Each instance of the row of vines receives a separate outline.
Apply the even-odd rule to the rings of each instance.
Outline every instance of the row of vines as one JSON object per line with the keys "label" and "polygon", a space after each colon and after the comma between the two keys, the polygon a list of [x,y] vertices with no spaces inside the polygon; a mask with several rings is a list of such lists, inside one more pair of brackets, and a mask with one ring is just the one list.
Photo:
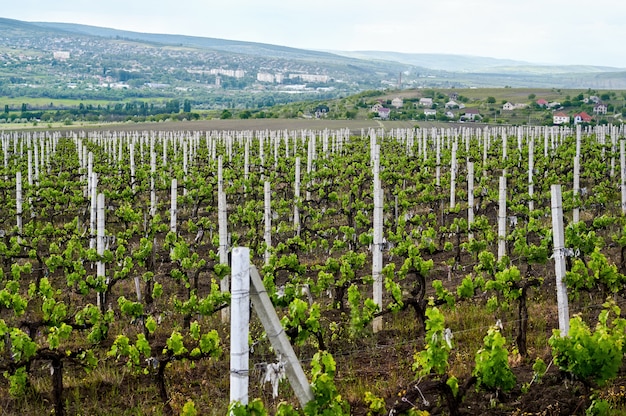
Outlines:
{"label": "row of vines", "polygon": [[[600,411],[609,407],[607,400],[590,398],[622,371],[626,323],[622,316],[626,278],[626,224],[621,201],[620,146],[624,130],[609,125],[580,132],[580,186],[573,190],[577,132],[562,128],[516,128],[338,131],[89,132],[4,133],[0,138],[5,162],[0,169],[0,365],[4,406],[12,413],[52,411],[56,414],[267,414],[296,415],[469,413],[464,403],[471,391],[489,392],[494,408],[510,394],[529,394],[551,367],[559,369],[562,382],[581,383],[588,399],[579,411]],[[218,159],[222,166],[228,228],[227,253],[235,246],[247,246],[297,354],[304,357],[315,399],[300,409],[286,382],[280,385],[281,400],[266,398],[261,387],[251,390],[257,398],[246,404],[229,403],[227,382],[229,369],[227,312],[231,296],[224,284],[231,270],[220,254]],[[393,319],[418,323],[407,341],[416,347],[410,358],[413,378],[396,397],[382,395],[372,387],[363,397],[347,400],[333,378],[342,370],[334,359],[367,340],[389,333]],[[545,340],[552,356],[542,355],[528,345],[536,319],[528,312],[540,299],[547,315],[556,311],[550,194],[551,184],[562,184],[565,232],[566,280],[572,317],[567,337],[558,333],[556,319],[550,317]],[[372,300],[372,271],[374,194],[371,145],[380,145],[380,184],[383,196],[383,302],[378,304]],[[101,397],[89,397],[92,385],[112,376],[105,395],[126,387],[147,392],[126,403],[112,403]],[[255,368],[275,359],[267,344],[267,335],[253,320],[249,341]],[[97,173],[97,191],[104,196],[105,238],[97,245],[90,171]],[[506,235],[498,233],[499,176],[506,177]],[[445,322],[468,308],[480,308],[480,320],[452,327]],[[536,377],[520,382],[511,367],[513,356],[531,364]],[[464,331],[481,330],[481,348],[461,354]],[[471,360],[471,373],[454,374],[454,361]],[[264,215],[266,182],[271,191],[271,215]],[[372,331],[375,319],[382,320],[382,331]],[[171,204],[173,178],[177,204]],[[195,377],[184,386],[178,383],[184,377]]]}

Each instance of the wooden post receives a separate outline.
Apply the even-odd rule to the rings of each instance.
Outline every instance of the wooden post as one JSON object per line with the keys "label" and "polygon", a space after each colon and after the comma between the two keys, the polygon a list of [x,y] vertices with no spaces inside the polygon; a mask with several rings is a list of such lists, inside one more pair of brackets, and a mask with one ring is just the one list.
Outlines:
{"label": "wooden post", "polygon": [[249,362],[249,351],[248,338],[250,314],[250,257],[249,248],[243,247],[235,247],[232,252],[232,295],[230,308],[231,312],[230,377],[230,402],[238,402],[244,405],[248,404]]}
{"label": "wooden post", "polygon": [[559,328],[561,332],[561,336],[567,336],[569,329],[569,314],[567,292],[565,281],[566,268],[564,252],[564,234],[563,215],[561,185],[551,185],[551,203],[553,234],[553,248],[554,246],[553,256],[555,263],[556,284],[558,308]]}

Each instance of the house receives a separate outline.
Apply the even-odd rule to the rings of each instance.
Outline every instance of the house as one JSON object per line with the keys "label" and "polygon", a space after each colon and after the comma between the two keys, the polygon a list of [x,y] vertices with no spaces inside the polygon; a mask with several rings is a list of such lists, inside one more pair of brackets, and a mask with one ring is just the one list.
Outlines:
{"label": "house", "polygon": [[582,113],[578,113],[573,116],[573,120],[574,124],[585,123],[589,123],[592,121],[592,117],[585,112],[580,112]]}
{"label": "house", "polygon": [[433,99],[431,98],[420,98],[419,102],[418,103],[419,106],[427,107],[431,107],[433,104]]}
{"label": "house", "polygon": [[557,125],[564,124],[568,124],[570,121],[570,117],[566,114],[562,112],[558,112],[553,115],[553,124]]}
{"label": "house", "polygon": [[556,108],[561,107],[561,103],[559,102],[550,102],[549,104],[548,102],[548,107],[551,108]]}
{"label": "house", "polygon": [[435,109],[425,109],[424,112],[424,114],[426,118],[431,117],[435,117],[437,113],[437,110]]}
{"label": "house", "polygon": [[473,108],[470,108],[466,109],[462,117],[462,118],[466,120],[473,121],[481,118],[481,116],[478,109]]}
{"label": "house", "polygon": [[456,92],[453,92],[448,95],[448,96],[450,100],[454,100],[452,101],[458,100],[459,96],[460,95]]}
{"label": "house", "polygon": [[548,102],[547,100],[543,99],[538,99],[536,102],[537,105],[541,107],[547,107],[549,103]]}
{"label": "house", "polygon": [[453,100],[449,100],[445,105],[445,109],[452,109],[457,108],[461,109],[465,107],[465,105],[464,104],[460,104]]}
{"label": "house", "polygon": [[515,105],[510,102],[506,102],[503,106],[502,109],[507,111],[511,111],[515,109],[516,107]]}
{"label": "house", "polygon": [[314,113],[316,118],[319,118],[326,117],[326,116],[329,111],[329,107],[325,105],[319,105],[315,108]]}
{"label": "house", "polygon": [[608,108],[606,104],[600,103],[596,103],[598,104],[594,105],[593,112],[596,114],[607,114],[607,112]]}
{"label": "house", "polygon": [[403,107],[403,101],[401,98],[397,97],[391,101],[391,105],[397,109]]}
{"label": "house", "polygon": [[380,107],[377,112],[379,117],[382,119],[389,119],[390,111],[392,111],[388,108]]}
{"label": "house", "polygon": [[376,113],[383,107],[382,103],[378,102],[371,107],[371,112]]}
{"label": "house", "polygon": [[597,96],[590,96],[587,102],[590,101],[596,104],[599,104],[600,102],[600,98]]}
{"label": "house", "polygon": [[447,118],[452,119],[456,118],[456,115],[451,111],[447,111],[446,110],[445,115]]}

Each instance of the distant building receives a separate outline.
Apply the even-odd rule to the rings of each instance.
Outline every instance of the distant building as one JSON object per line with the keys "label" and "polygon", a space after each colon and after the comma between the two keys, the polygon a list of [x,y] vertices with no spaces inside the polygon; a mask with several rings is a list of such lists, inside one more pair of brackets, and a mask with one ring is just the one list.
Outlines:
{"label": "distant building", "polygon": [[508,102],[503,105],[502,109],[507,111],[511,111],[513,110],[526,108],[529,105],[522,103],[516,103],[514,104],[510,102]]}
{"label": "distant building", "polygon": [[588,114],[585,112],[580,112],[582,113],[578,113],[573,116],[573,120],[574,124],[584,123],[588,123],[592,121],[592,117]]}
{"label": "distant building", "polygon": [[288,77],[290,79],[300,79],[305,82],[318,83],[326,83],[330,81],[330,77],[328,75],[308,74],[305,73],[301,74],[289,74]]}
{"label": "distant building", "polygon": [[553,124],[557,125],[564,124],[568,124],[570,121],[570,116],[562,112],[558,112],[553,115]]}
{"label": "distant building", "polygon": [[596,114],[607,114],[607,112],[608,108],[606,104],[600,103],[598,103],[594,106],[593,111]]}
{"label": "distant building", "polygon": [[464,104],[456,102],[457,101],[451,100],[445,104],[445,109],[452,109],[457,108],[462,109],[466,106]]}
{"label": "distant building", "polygon": [[431,117],[435,117],[437,113],[437,110],[435,109],[425,109],[424,112],[424,114],[427,118],[433,116]]}
{"label": "distant building", "polygon": [[510,102],[506,102],[503,106],[502,109],[508,111],[514,110],[515,109],[515,105],[514,104]]}
{"label": "distant building", "polygon": [[69,59],[70,57],[70,52],[68,51],[54,51],[53,53],[53,57],[55,60],[59,60],[64,61]]}
{"label": "distant building", "polygon": [[262,82],[274,83],[275,81],[275,77],[273,74],[269,73],[264,73],[261,72],[257,73],[257,81]]}
{"label": "distant building", "polygon": [[463,115],[464,120],[474,121],[481,118],[481,116],[479,110],[474,108],[467,108],[469,109],[465,109],[465,111]]}
{"label": "distant building", "polygon": [[378,102],[371,107],[371,112],[378,113],[379,110],[384,107],[383,106],[382,103]]}
{"label": "distant building", "polygon": [[417,103],[421,106],[426,107],[431,107],[433,104],[433,99],[431,98],[420,98],[419,102]]}
{"label": "distant building", "polygon": [[402,108],[403,106],[403,101],[401,98],[397,97],[391,101],[391,105],[396,108]]}
{"label": "distant building", "polygon": [[380,107],[377,112],[378,116],[382,119],[389,119],[390,113],[390,109],[388,108]]}
{"label": "distant building", "polygon": [[537,105],[541,107],[547,107],[548,105],[548,101],[544,99],[538,99],[536,102]]}
{"label": "distant building", "polygon": [[314,113],[316,118],[319,118],[326,117],[326,116],[329,111],[329,107],[325,105],[318,105],[315,109]]}

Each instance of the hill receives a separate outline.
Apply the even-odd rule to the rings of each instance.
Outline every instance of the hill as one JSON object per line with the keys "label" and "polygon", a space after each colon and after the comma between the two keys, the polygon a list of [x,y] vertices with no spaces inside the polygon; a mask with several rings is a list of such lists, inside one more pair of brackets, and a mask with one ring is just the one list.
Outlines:
{"label": "hill", "polygon": [[593,66],[544,66],[526,62],[471,56],[436,54],[406,54],[394,52],[368,51],[354,52],[305,50],[270,44],[178,35],[142,33],[75,24],[48,22],[26,22],[0,18],[0,28],[3,38],[0,54],[5,64],[0,70],[0,96],[50,100],[99,100],[104,103],[132,100],[148,101],[189,100],[195,109],[258,108],[304,100],[320,100],[342,97],[368,90],[423,88],[463,88],[486,87],[602,89],[626,88],[626,77],[621,69]]}

